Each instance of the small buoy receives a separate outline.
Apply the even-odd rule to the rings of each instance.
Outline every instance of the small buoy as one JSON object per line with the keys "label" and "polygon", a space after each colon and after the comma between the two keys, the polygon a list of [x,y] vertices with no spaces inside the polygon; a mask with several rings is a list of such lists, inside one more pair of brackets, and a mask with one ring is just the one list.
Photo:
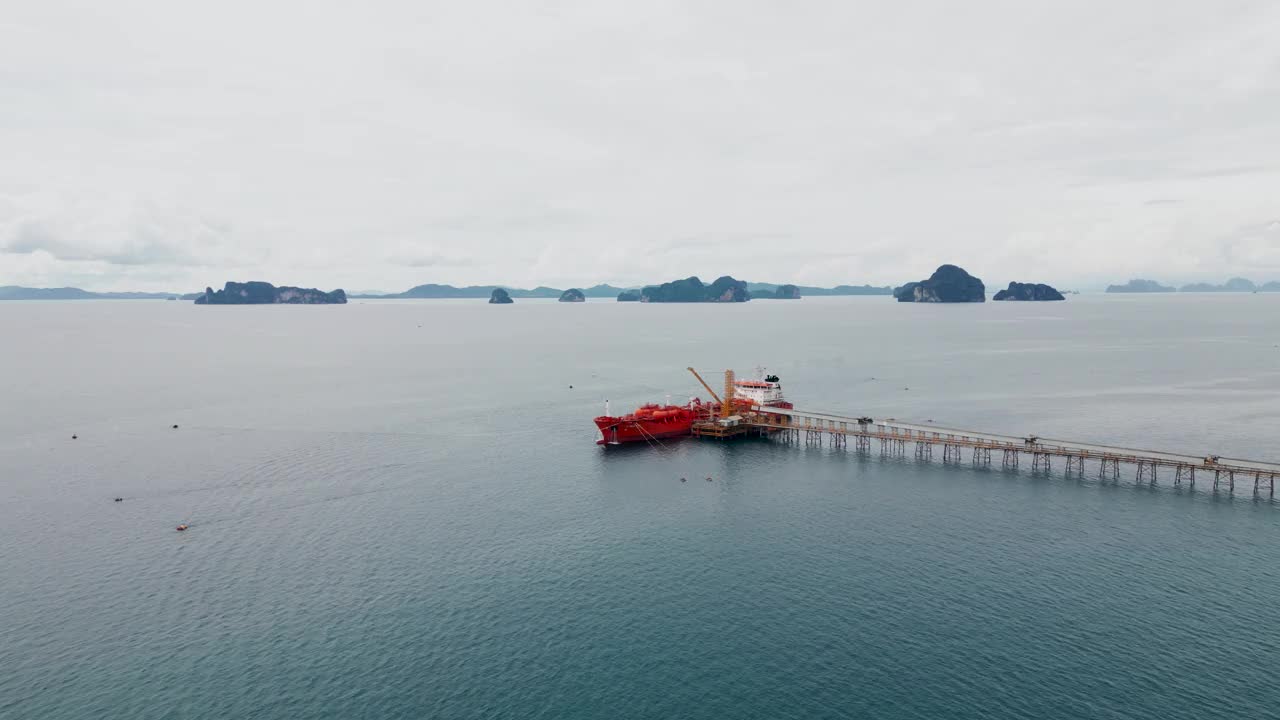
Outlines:
{"label": "small buoy", "polygon": [[711,476],[709,476],[705,478],[707,482],[711,482],[713,480]]}
{"label": "small buoy", "polygon": [[679,481],[683,483],[686,482],[686,478],[685,477],[681,477]]}
{"label": "small buoy", "polygon": [[172,427],[172,429],[178,429],[179,427],[179,425],[178,424],[174,424]]}
{"label": "small buoy", "polygon": [[569,385],[569,389],[573,389],[573,385]]}
{"label": "small buoy", "polygon": [[71,437],[72,440],[78,439],[78,436],[74,434]]}
{"label": "small buoy", "polygon": [[123,500],[124,499],[120,497],[116,497],[115,499],[114,497],[114,502],[122,502]]}
{"label": "small buoy", "polygon": [[180,532],[185,531],[189,528],[187,524],[181,524],[176,527],[176,530]]}

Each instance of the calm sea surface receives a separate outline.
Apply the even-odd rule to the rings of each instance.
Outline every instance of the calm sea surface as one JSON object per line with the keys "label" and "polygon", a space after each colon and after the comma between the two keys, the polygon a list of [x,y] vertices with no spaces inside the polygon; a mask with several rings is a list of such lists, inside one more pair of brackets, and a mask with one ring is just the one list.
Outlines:
{"label": "calm sea surface", "polygon": [[797,406],[1000,431],[1280,461],[1280,295],[1074,296],[1064,303],[922,306],[878,298],[822,298],[729,306],[457,301],[356,301],[346,306],[209,307],[151,301],[0,303],[0,717],[45,720],[80,718],[1275,718],[1280,711],[1280,502],[1238,488],[1236,494],[1135,485],[1129,472],[1118,484],[921,463],[768,442],[668,442],[665,447],[597,448],[592,420],[608,397],[616,410],[697,391],[688,364],[712,378],[725,367],[776,371]]}

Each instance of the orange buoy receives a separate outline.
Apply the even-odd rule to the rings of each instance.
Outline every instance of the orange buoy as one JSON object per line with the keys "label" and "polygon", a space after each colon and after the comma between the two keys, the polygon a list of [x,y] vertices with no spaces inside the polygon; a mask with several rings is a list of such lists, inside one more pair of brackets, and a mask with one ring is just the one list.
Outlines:
{"label": "orange buoy", "polygon": [[186,524],[181,524],[176,527],[177,531],[181,532],[187,530],[189,526]]}

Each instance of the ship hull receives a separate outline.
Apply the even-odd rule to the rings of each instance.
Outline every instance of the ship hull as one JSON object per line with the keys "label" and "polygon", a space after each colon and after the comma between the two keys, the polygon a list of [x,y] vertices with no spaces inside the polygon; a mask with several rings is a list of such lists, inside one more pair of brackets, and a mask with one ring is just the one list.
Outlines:
{"label": "ship hull", "polygon": [[689,417],[662,421],[656,420],[630,420],[618,418],[597,418],[597,426],[602,435],[596,444],[609,445],[649,441],[690,435],[693,419],[691,414]]}
{"label": "ship hull", "polygon": [[709,414],[709,408],[702,405],[700,401],[695,400],[684,406],[650,404],[642,406],[632,413],[624,416],[597,416],[594,421],[601,434],[598,444],[605,445],[645,442],[691,435],[693,421]]}

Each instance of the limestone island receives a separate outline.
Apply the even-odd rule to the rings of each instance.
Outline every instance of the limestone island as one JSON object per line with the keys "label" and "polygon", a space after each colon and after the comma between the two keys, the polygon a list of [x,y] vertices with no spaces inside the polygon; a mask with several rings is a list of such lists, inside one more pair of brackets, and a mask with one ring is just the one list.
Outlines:
{"label": "limestone island", "polygon": [[1064,295],[1054,288],[1046,284],[1039,284],[1010,282],[1008,288],[997,292],[993,298],[994,301],[1058,301],[1065,300]]}
{"label": "limestone island", "polygon": [[639,302],[641,299],[640,291],[636,290],[625,290],[618,294],[617,299],[618,302]]}
{"label": "limestone island", "polygon": [[801,299],[801,294],[799,288],[795,285],[791,284],[784,284],[777,287],[772,297],[775,299]]}
{"label": "limestone island", "polygon": [[1155,281],[1143,279],[1132,279],[1124,285],[1109,285],[1104,292],[1109,293],[1154,293],[1175,292],[1175,287],[1164,286]]}
{"label": "limestone island", "polygon": [[1217,285],[1206,283],[1194,283],[1185,285],[1180,288],[1179,292],[1239,292],[1250,293],[1257,292],[1275,284],[1270,282],[1261,287],[1246,278],[1235,277],[1228,280],[1225,284]]}
{"label": "limestone island", "polygon": [[286,286],[277,287],[267,282],[251,281],[246,283],[227,282],[223,289],[215,292],[209,287],[194,299],[194,304],[223,305],[268,304],[344,304],[348,301],[342,288],[327,293],[317,289]]}
{"label": "limestone island", "polygon": [[575,288],[571,288],[565,291],[560,295],[558,302],[566,303],[571,302],[585,302],[586,298],[582,290]]}
{"label": "limestone island", "polygon": [[494,288],[488,301],[489,304],[513,304],[514,302],[506,290],[502,288]]}
{"label": "limestone island", "polygon": [[910,282],[895,289],[893,293],[898,302],[955,303],[966,302],[985,302],[985,287],[981,280],[970,275],[960,267],[944,263],[928,279],[917,282]]}
{"label": "limestone island", "polygon": [[688,278],[643,288],[640,294],[640,302],[648,303],[673,302],[744,302],[751,299],[746,283],[727,276],[720,277],[710,285],[705,285],[696,275]]}

